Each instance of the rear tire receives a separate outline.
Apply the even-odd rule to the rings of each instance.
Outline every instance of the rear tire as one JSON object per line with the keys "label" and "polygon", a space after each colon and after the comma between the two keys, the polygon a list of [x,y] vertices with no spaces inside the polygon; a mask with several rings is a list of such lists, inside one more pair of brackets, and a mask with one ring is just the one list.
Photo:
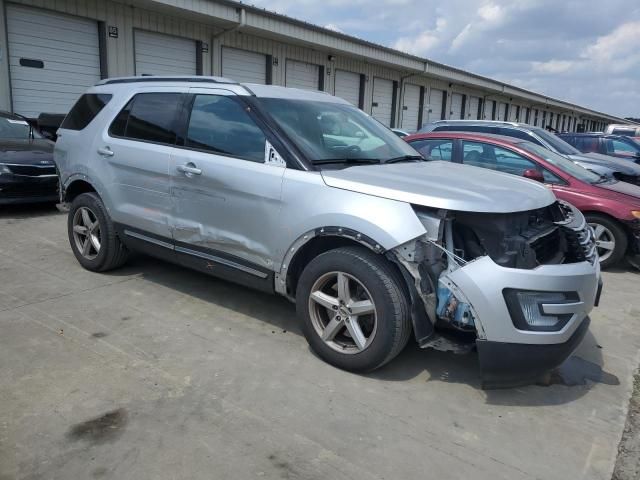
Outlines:
{"label": "rear tire", "polygon": [[625,256],[628,245],[628,239],[627,234],[624,229],[618,222],[611,218],[601,214],[593,213],[589,213],[584,215],[587,221],[594,229],[596,236],[596,241],[600,262],[601,268],[606,269],[618,263]]}
{"label": "rear tire", "polygon": [[68,236],[72,250],[77,260],[85,269],[96,272],[103,272],[117,268],[123,265],[128,257],[128,251],[117,236],[114,226],[100,197],[95,193],[84,193],[77,196],[71,204],[68,216]]}
{"label": "rear tire", "polygon": [[325,252],[314,259],[307,265],[299,279],[296,296],[297,312],[302,322],[303,333],[312,349],[326,362],[345,370],[357,372],[366,372],[380,367],[398,355],[407,344],[411,330],[409,301],[400,277],[389,260],[362,247],[345,247]]}

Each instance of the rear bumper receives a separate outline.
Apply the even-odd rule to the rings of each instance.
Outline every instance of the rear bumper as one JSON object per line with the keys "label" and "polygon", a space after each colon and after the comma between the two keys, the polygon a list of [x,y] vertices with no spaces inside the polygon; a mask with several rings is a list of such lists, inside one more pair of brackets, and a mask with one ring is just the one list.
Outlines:
{"label": "rear bumper", "polygon": [[497,342],[482,340],[476,342],[481,370],[483,388],[487,389],[516,387],[533,383],[537,380],[546,372],[558,366],[567,359],[582,341],[588,330],[590,322],[590,318],[586,316],[566,342],[554,344],[538,345]]}

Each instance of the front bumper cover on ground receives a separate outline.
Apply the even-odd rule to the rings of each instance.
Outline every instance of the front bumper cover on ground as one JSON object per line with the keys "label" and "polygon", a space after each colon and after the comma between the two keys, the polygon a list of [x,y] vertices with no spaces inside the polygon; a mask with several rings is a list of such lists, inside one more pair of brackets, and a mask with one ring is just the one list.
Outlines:
{"label": "front bumper cover on ground", "polygon": [[557,344],[526,344],[495,342],[484,340],[477,340],[476,344],[478,352],[482,378],[482,387],[486,389],[517,387],[533,383],[540,379],[545,373],[562,364],[579,345],[587,333],[591,318],[586,317],[566,342]]}

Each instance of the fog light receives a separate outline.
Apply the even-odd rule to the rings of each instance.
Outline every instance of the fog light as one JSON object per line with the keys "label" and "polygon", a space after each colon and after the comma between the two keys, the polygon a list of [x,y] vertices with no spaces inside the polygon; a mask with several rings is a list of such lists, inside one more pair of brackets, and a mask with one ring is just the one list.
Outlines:
{"label": "fog light", "polygon": [[552,292],[505,289],[503,293],[514,325],[520,330],[545,331],[557,331],[562,329],[582,304],[576,292]]}

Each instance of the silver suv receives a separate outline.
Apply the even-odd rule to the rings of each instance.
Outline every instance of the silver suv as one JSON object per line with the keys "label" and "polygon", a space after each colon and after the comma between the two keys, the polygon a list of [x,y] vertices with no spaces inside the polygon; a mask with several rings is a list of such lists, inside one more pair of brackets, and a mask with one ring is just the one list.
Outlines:
{"label": "silver suv", "polygon": [[183,78],[144,77],[104,80],[91,89],[76,103],[60,130],[54,155],[59,169],[62,201],[69,204],[68,233],[72,250],[83,267],[100,273],[123,265],[130,251],[139,251],[248,286],[282,295],[295,302],[304,335],[318,355],[335,366],[352,371],[369,371],[384,365],[402,351],[412,332],[420,346],[462,352],[477,346],[485,385],[527,382],[566,359],[588,330],[590,312],[600,293],[600,275],[592,232],[577,209],[557,202],[550,190],[535,182],[479,168],[442,162],[424,162],[417,152],[374,119],[341,99],[322,93],[272,86],[238,84],[222,78],[193,77]]}

